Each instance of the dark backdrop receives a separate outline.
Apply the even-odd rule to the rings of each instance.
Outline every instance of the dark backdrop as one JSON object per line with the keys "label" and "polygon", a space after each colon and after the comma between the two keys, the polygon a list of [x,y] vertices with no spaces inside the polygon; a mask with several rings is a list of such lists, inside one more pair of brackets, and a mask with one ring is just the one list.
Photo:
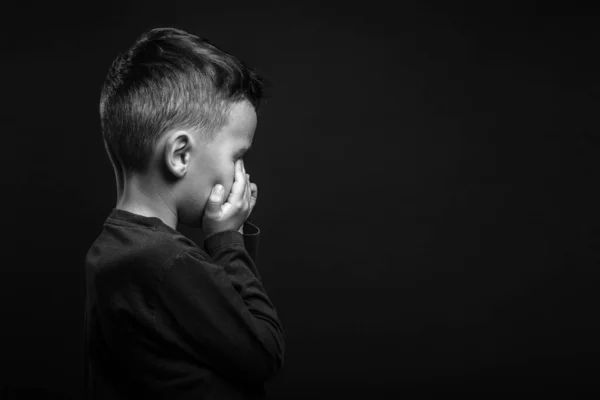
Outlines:
{"label": "dark backdrop", "polygon": [[285,369],[266,387],[273,399],[332,399],[362,395],[366,398],[428,398],[435,394],[474,393],[480,398],[600,392],[597,385],[600,327],[598,323],[599,211],[598,60],[599,14],[595,8],[548,9],[531,2],[485,2],[485,9],[462,3],[400,2],[392,6],[382,2],[196,2],[147,3],[18,4],[3,10],[2,95],[4,238],[2,270],[0,354],[4,395],[80,399],[82,377],[83,257],[115,202],[114,176],[102,145],[98,112],[99,90],[112,59],[143,31],[157,26],[174,26],[205,37],[263,72],[273,84],[263,108],[247,168],[261,191],[251,219],[262,229],[260,265],[265,285],[286,329]]}

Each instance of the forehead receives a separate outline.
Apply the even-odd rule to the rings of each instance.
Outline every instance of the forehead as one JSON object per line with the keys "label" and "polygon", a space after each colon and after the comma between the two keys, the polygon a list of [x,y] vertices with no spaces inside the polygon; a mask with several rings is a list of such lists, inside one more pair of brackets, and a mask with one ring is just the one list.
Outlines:
{"label": "forehead", "polygon": [[231,106],[231,108],[228,119],[228,122],[223,128],[220,135],[222,139],[229,142],[233,142],[238,145],[247,146],[252,143],[257,123],[257,115],[251,103],[247,101],[235,103]]}

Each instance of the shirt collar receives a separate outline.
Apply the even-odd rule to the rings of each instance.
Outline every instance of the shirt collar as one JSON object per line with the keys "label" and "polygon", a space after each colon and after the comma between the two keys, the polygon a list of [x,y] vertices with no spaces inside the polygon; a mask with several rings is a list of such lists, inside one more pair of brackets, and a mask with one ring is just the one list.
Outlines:
{"label": "shirt collar", "polygon": [[107,222],[109,221],[115,223],[143,226],[155,230],[165,230],[171,233],[179,233],[178,231],[174,230],[163,222],[159,217],[151,217],[145,216],[120,209],[113,208],[107,218]]}

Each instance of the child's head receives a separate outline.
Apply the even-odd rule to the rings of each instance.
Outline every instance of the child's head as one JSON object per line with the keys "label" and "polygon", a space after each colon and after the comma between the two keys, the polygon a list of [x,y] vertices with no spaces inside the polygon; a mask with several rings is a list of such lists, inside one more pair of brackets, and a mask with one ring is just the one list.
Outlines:
{"label": "child's head", "polygon": [[167,201],[176,209],[180,222],[198,226],[211,189],[219,182],[228,194],[233,182],[235,161],[240,158],[252,142],[257,120],[256,116],[262,93],[263,82],[256,72],[237,59],[196,36],[171,28],[158,28],[143,34],[128,51],[118,56],[111,66],[101,94],[100,112],[104,143],[118,175],[122,173],[121,180],[152,181],[152,187],[168,197]]}

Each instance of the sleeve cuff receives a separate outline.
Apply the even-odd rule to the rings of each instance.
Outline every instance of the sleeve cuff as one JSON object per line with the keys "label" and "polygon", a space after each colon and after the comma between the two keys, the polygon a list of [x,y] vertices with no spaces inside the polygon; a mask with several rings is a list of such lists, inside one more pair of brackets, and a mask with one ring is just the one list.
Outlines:
{"label": "sleeve cuff", "polygon": [[237,231],[229,230],[213,234],[207,237],[204,242],[204,246],[206,250],[211,256],[217,251],[221,248],[226,246],[239,245],[244,246],[244,240],[242,234]]}
{"label": "sleeve cuff", "polygon": [[234,245],[243,245],[241,246],[249,245],[256,246],[260,233],[260,229],[255,225],[247,221],[244,224],[243,229],[244,233],[242,235],[239,231],[229,230],[215,233],[205,238],[204,245],[207,252],[211,255],[219,249],[225,246]]}
{"label": "sleeve cuff", "polygon": [[260,229],[255,225],[247,221],[243,224],[243,228],[244,234],[243,235],[244,237],[248,236],[252,237],[253,236],[258,236],[260,233]]}

